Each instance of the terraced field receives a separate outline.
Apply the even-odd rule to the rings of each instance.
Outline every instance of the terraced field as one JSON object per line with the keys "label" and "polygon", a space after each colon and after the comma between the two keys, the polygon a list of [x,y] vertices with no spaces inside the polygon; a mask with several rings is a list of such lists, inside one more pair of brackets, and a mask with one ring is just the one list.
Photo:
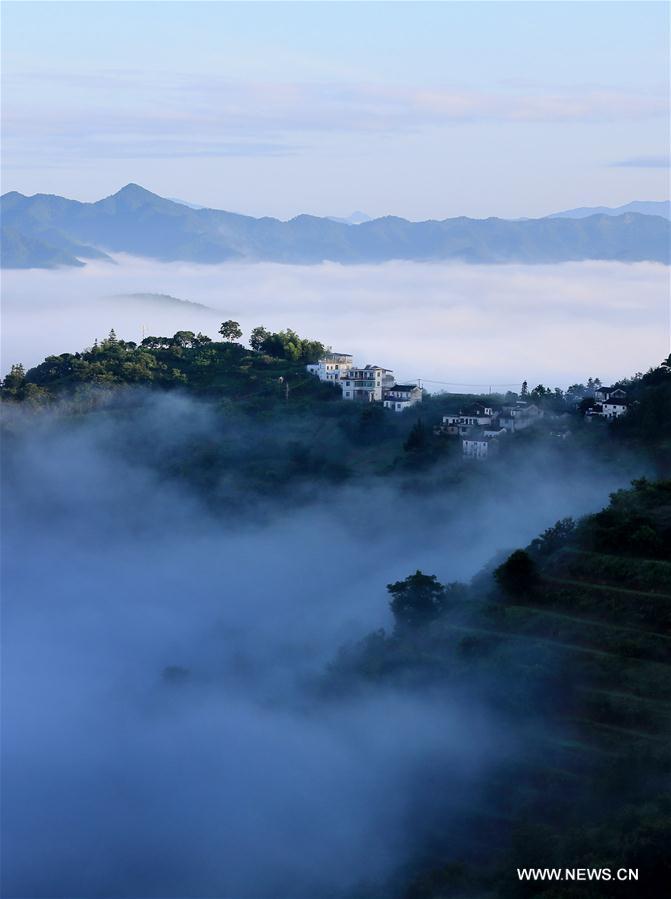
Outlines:
{"label": "terraced field", "polygon": [[[653,485],[641,480],[632,490],[617,492],[605,511],[542,536],[523,553],[532,569],[526,581],[504,590],[502,580],[481,575],[421,631],[401,631],[372,643],[363,654],[367,678],[392,678],[406,687],[468,690],[504,722],[501,758],[480,797],[460,811],[463,832],[476,835],[468,845],[489,845],[487,860],[473,852],[468,859],[434,835],[434,856],[413,879],[406,896],[412,899],[436,899],[448,896],[563,897],[577,895],[544,885],[523,885],[511,873],[519,866],[628,865],[641,868],[641,883],[629,894],[616,886],[580,884],[580,897],[661,896],[658,885],[664,877],[671,888],[671,633],[671,481]],[[509,736],[516,747],[507,756],[504,747]]]}

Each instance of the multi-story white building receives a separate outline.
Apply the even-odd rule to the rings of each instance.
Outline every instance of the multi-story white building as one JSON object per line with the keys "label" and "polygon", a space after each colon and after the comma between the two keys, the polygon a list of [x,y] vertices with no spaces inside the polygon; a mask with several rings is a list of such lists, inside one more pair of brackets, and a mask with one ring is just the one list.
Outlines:
{"label": "multi-story white building", "polygon": [[400,412],[418,403],[422,403],[423,394],[422,389],[416,385],[404,385],[396,384],[383,392],[383,406],[396,412]]}
{"label": "multi-story white building", "polygon": [[382,401],[384,391],[394,386],[393,372],[376,365],[367,365],[362,368],[352,368],[340,376],[340,385],[342,389],[343,399],[367,402]]}
{"label": "multi-story white building", "polygon": [[343,374],[351,369],[353,364],[353,355],[347,354],[330,352],[317,362],[306,366],[307,370],[323,381],[338,383]]}

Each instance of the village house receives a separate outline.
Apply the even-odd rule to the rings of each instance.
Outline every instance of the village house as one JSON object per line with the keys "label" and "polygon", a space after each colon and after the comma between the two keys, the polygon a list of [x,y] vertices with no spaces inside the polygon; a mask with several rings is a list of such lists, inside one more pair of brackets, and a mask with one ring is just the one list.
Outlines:
{"label": "village house", "polygon": [[589,421],[595,418],[601,418],[611,420],[618,418],[626,414],[628,410],[628,403],[626,399],[613,398],[612,393],[609,400],[595,405],[586,411],[584,420]]}
{"label": "village house", "polygon": [[503,430],[495,432],[477,428],[473,428],[462,440],[462,454],[464,458],[468,458],[480,460],[485,460],[496,454],[499,449],[499,435],[506,432]]}
{"label": "village house", "polygon": [[543,414],[542,410],[535,404],[530,404],[524,401],[518,401],[514,405],[504,406],[499,415],[499,426],[507,431],[512,432],[523,430],[536,422]]}
{"label": "village house", "polygon": [[492,407],[480,406],[473,406],[464,410],[460,410],[458,414],[443,416],[441,432],[445,434],[464,436],[472,427],[492,425],[496,414]]}
{"label": "village house", "polygon": [[405,385],[395,384],[390,388],[385,390],[383,396],[383,403],[384,407],[397,412],[401,412],[412,406],[422,402],[423,396],[422,389],[416,385]]}
{"label": "village house", "polygon": [[596,403],[602,403],[610,401],[625,400],[627,395],[625,391],[619,388],[600,386],[594,391],[594,399]]}
{"label": "village house", "polygon": [[363,368],[352,368],[340,376],[340,385],[342,389],[343,399],[363,402],[382,401],[384,391],[394,386],[393,372],[376,365],[367,365]]}
{"label": "village house", "polygon": [[353,355],[347,354],[330,352],[317,362],[309,364],[306,367],[309,372],[317,376],[320,380],[324,381],[337,383],[340,379],[342,375],[351,369],[353,364]]}
{"label": "village house", "polygon": [[395,384],[392,370],[375,365],[367,365],[363,367],[354,367],[351,354],[329,352],[316,362],[306,365],[308,371],[323,381],[336,384],[341,389],[343,399],[366,402],[383,402],[385,407],[396,412],[400,412],[423,401],[423,390],[417,384]]}
{"label": "village house", "polygon": [[614,398],[614,394],[611,394],[608,400],[603,403],[602,404],[603,417],[610,419],[614,419],[626,414],[628,410],[628,404],[626,399]]}

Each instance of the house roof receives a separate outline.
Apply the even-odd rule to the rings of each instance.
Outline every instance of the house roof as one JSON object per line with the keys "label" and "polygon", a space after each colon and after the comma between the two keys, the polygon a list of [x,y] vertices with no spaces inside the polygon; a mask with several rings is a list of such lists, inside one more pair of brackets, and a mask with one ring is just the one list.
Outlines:
{"label": "house roof", "polygon": [[497,439],[495,435],[490,435],[486,434],[484,429],[474,427],[463,436],[463,440],[473,442],[477,442],[486,443],[493,439]]}

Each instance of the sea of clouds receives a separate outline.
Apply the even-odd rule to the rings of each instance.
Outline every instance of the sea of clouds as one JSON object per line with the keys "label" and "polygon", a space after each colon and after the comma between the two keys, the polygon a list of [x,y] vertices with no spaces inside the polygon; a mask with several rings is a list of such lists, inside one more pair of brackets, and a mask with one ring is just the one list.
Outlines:
{"label": "sea of clouds", "polygon": [[[138,342],[145,334],[170,334],[179,329],[200,330],[214,337],[221,319],[233,318],[241,323],[247,339],[250,329],[260,324],[273,329],[290,327],[307,336],[317,338],[339,351],[353,353],[358,362],[379,364],[394,370],[400,380],[425,379],[428,389],[457,389],[460,384],[517,386],[523,381],[563,387],[591,376],[610,381],[656,365],[669,351],[669,268],[651,263],[578,262],[555,265],[478,266],[465,264],[393,262],[380,265],[347,266],[333,263],[299,266],[268,263],[206,266],[180,263],[163,264],[131,257],[116,257],[117,264],[89,263],[82,269],[3,271],[3,372],[15,361],[33,366],[47,354],[78,350],[115,328],[119,336]],[[210,310],[117,300],[116,294],[161,293],[209,306]]]}

